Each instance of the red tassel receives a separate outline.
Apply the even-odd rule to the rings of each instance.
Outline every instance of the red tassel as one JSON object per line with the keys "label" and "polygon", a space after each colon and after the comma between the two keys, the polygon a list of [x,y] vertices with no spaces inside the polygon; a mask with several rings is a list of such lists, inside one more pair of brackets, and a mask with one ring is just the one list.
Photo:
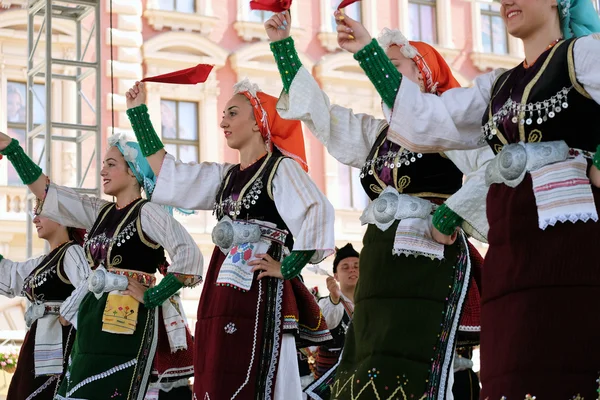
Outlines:
{"label": "red tassel", "polygon": [[340,4],[337,9],[339,9],[338,10],[346,7],[360,0],[343,0]]}
{"label": "red tassel", "polygon": [[141,82],[155,82],[177,84],[196,84],[205,82],[213,68],[213,65],[199,64],[197,66],[178,71],[173,72],[157,76],[144,78]]}
{"label": "red tassel", "polygon": [[292,0],[251,0],[250,3],[250,10],[257,10],[270,11],[276,13],[286,11],[290,9]]}

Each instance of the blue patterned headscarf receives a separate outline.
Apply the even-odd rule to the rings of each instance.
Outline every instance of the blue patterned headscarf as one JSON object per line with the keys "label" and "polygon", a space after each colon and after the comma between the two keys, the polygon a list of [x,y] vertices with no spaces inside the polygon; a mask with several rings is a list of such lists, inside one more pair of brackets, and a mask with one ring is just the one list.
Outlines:
{"label": "blue patterned headscarf", "polygon": [[591,0],[557,0],[562,33],[565,39],[569,39],[573,37],[580,37],[600,32],[600,17]]}
{"label": "blue patterned headscarf", "polygon": [[[138,182],[145,192],[148,199],[151,199],[156,183],[156,177],[150,165],[142,153],[139,144],[128,140],[125,134],[115,134],[108,138],[109,146],[115,146],[122,153],[125,160],[136,178]],[[181,213],[187,215],[193,214],[194,211],[177,208],[176,210]],[[171,215],[173,214],[173,206],[164,206]]]}

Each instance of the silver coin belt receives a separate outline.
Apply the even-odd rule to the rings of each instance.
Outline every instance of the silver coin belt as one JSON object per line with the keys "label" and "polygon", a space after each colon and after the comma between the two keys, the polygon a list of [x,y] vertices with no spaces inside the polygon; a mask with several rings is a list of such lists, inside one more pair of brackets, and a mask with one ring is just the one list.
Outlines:
{"label": "silver coin belt", "polygon": [[553,118],[564,109],[569,107],[567,97],[573,86],[567,88],[565,87],[549,99],[541,102],[523,104],[515,101],[509,98],[505,103],[482,128],[483,134],[479,144],[483,144],[487,140],[491,140],[498,132],[497,128],[498,124],[502,124],[507,118],[511,118],[511,122],[515,124],[526,125],[531,125],[535,122],[537,125],[541,125],[549,119]]}

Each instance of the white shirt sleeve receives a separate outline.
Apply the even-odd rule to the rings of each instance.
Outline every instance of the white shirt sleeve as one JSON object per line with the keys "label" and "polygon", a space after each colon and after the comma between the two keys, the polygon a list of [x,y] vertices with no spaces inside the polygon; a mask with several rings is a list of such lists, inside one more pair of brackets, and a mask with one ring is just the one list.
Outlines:
{"label": "white shirt sleeve", "polygon": [[492,86],[496,79],[505,70],[499,69],[490,73],[479,76],[475,79],[474,85],[469,88],[454,88],[446,91],[440,96],[428,93],[422,93],[419,86],[407,79],[402,79],[398,93],[396,98],[388,132],[388,139],[414,152],[433,153],[448,150],[473,149],[484,146],[479,142],[482,135],[482,120],[490,99]]}
{"label": "white shirt sleeve", "polygon": [[77,312],[82,300],[88,292],[88,287],[87,280],[91,270],[82,247],[78,245],[72,245],[67,250],[63,259],[63,266],[66,274],[69,280],[75,289],[67,299],[63,303],[60,308],[60,312],[61,316],[71,323],[77,330]]}
{"label": "white shirt sleeve", "polygon": [[212,210],[217,193],[226,173],[233,165],[207,162],[199,163],[184,163],[167,154],[164,159],[151,200],[152,202],[182,208],[196,210]]}
{"label": "white shirt sleeve", "polygon": [[98,198],[80,194],[71,188],[50,184],[47,194],[42,207],[41,215],[61,224],[68,227],[82,228],[89,230],[94,224],[102,206],[108,202]]}
{"label": "white shirt sleeve", "polygon": [[447,206],[464,220],[463,225],[464,230],[470,235],[481,241],[487,242],[487,235],[489,228],[487,220],[486,209],[487,194],[489,189],[485,182],[485,172],[488,164],[494,157],[494,153],[488,145],[479,149],[463,151],[448,151],[445,153],[448,157],[461,171],[465,176],[462,187],[445,202]]}
{"label": "white shirt sleeve", "polygon": [[335,214],[333,206],[297,162],[287,158],[280,162],[272,182],[274,202],[279,213],[294,237],[294,250],[317,250],[310,263],[317,263],[334,252],[335,245],[334,236],[334,224]]}
{"label": "white shirt sleeve", "polygon": [[194,240],[184,227],[160,205],[148,202],[142,206],[141,213],[141,223],[143,233],[151,240],[160,245],[166,250],[170,257],[171,263],[167,271],[183,278],[182,282],[187,286],[192,286],[198,283],[202,280],[203,267],[203,258],[199,249]]}
{"label": "white shirt sleeve", "polygon": [[337,160],[343,164],[358,168],[363,166],[378,135],[387,125],[386,121],[366,114],[356,114],[350,109],[330,104],[330,100],[320,88],[314,78],[303,66],[298,72],[290,87],[289,93],[282,92],[277,105],[278,112],[282,118],[302,121],[320,142],[324,144],[330,154]]}
{"label": "white shirt sleeve", "polygon": [[600,74],[599,70],[600,62],[600,34],[596,33],[588,36],[583,37],[577,40],[574,45],[573,52],[575,71],[577,79],[583,86],[583,87],[596,103],[600,104]]}
{"label": "white shirt sleeve", "polygon": [[329,329],[333,329],[337,327],[342,321],[344,314],[344,307],[341,301],[337,304],[333,304],[329,297],[321,299],[318,303],[325,318],[327,325]]}
{"label": "white shirt sleeve", "polygon": [[47,256],[43,255],[23,262],[16,262],[3,258],[0,262],[0,295],[3,295],[12,298],[16,296],[20,296],[23,289],[24,281],[31,273],[43,260]]}

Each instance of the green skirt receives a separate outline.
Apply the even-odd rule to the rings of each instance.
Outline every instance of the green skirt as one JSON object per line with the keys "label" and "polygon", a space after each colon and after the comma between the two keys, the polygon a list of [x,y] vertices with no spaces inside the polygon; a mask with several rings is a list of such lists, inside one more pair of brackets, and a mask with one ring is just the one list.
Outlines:
{"label": "green skirt", "polygon": [[58,391],[57,399],[72,398],[94,400],[141,400],[145,397],[156,347],[157,329],[156,310],[146,308],[140,303],[136,328],[132,335],[116,334],[102,331],[102,317],[108,295],[106,292],[99,300],[90,292],[81,303],[78,313],[78,330],[69,361],[68,369]]}
{"label": "green skirt", "polygon": [[461,235],[453,246],[446,246],[443,260],[392,254],[397,222],[384,232],[373,225],[369,225],[363,241],[364,245],[360,255],[360,278],[355,291],[355,306],[353,320],[348,330],[342,356],[331,391],[333,399],[391,399],[445,399],[449,375],[453,372],[452,366],[455,338],[462,305],[466,295],[470,267],[465,239]]}

